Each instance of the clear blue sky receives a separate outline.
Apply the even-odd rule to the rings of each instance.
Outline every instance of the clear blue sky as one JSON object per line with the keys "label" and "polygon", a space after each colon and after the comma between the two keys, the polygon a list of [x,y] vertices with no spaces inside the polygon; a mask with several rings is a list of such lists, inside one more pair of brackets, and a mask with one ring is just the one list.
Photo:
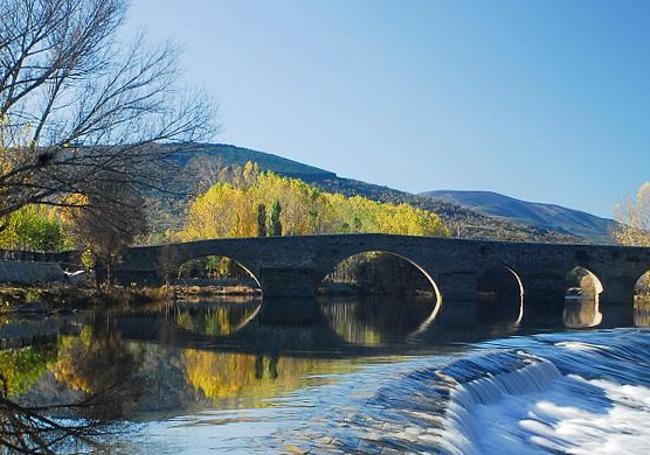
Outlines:
{"label": "clear blue sky", "polygon": [[204,87],[219,103],[223,131],[214,139],[273,153],[335,171],[340,175],[414,192],[432,189],[470,189],[491,190],[534,201],[552,202],[606,216],[611,215],[613,204],[650,177],[650,3],[639,1],[500,1],[258,0],[132,0],[127,32],[143,26],[153,40],[170,38],[181,45],[188,82]]}

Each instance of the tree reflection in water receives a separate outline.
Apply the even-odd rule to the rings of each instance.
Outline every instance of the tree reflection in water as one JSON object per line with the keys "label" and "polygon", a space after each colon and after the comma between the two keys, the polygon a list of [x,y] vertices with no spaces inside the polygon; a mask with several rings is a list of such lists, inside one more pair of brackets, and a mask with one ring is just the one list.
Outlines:
{"label": "tree reflection in water", "polygon": [[177,311],[175,316],[178,327],[193,333],[211,336],[223,336],[230,335],[236,332],[241,328],[255,316],[259,310],[260,301],[245,301],[238,304],[204,305],[200,307],[197,305],[182,308]]}
{"label": "tree reflection in water", "polygon": [[[3,389],[0,422],[0,444],[12,451],[25,453],[98,452],[106,441],[124,440],[122,433],[129,430],[124,420],[139,421],[155,418],[163,411],[167,415],[198,408],[268,406],[267,400],[306,385],[327,382],[323,375],[352,371],[353,367],[348,359],[317,358],[288,354],[269,341],[278,335],[275,328],[269,326],[264,348],[259,352],[255,346],[259,326],[248,321],[255,316],[258,304],[221,304],[213,305],[191,304],[170,312],[139,313],[133,312],[90,315],[81,329],[69,330],[47,345],[0,351],[0,369]],[[304,332],[282,327],[281,342],[303,341]],[[242,339],[254,342],[227,346],[242,326],[252,329],[252,335],[247,332]],[[230,348],[235,352],[222,352]]]}
{"label": "tree reflection in water", "polygon": [[563,322],[567,328],[591,328],[595,325],[594,321],[598,321],[598,311],[593,301],[586,300],[588,301],[577,301],[573,302],[569,301],[565,303],[563,314]]}
{"label": "tree reflection in water", "polygon": [[[104,439],[115,431],[115,423],[128,417],[131,408],[129,404],[141,393],[140,382],[133,378],[137,360],[119,337],[114,335],[97,337],[90,334],[91,329],[87,326],[80,337],[63,337],[56,347],[11,349],[1,352],[0,397],[0,444],[12,453],[102,452]],[[64,394],[64,399],[58,399],[57,394],[29,393],[32,388],[38,389],[38,383],[49,376],[67,386],[74,393]]]}
{"label": "tree reflection in water", "polygon": [[352,368],[348,361],[340,359],[319,359],[302,357],[292,357],[280,355],[259,355],[232,353],[224,353],[186,349],[182,355],[187,381],[192,385],[197,399],[206,398],[213,402],[220,401],[222,406],[239,407],[238,399],[245,398],[245,406],[266,407],[265,399],[285,394],[297,388],[317,381],[323,382],[322,377],[310,381],[309,377],[316,374],[321,375],[333,373],[350,372]]}

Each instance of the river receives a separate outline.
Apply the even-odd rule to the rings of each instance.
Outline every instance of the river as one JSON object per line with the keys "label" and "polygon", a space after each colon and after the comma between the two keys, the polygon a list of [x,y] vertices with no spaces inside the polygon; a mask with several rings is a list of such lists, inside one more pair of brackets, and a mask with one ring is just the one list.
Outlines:
{"label": "river", "polygon": [[[432,306],[427,298],[370,298],[320,298],[314,318],[290,324],[266,321],[258,300],[231,299],[145,307],[31,316],[4,316],[0,332],[7,347],[0,352],[0,365],[10,399],[24,406],[41,407],[80,401],[98,391],[107,399],[92,410],[110,418],[111,424],[96,438],[109,453],[175,454],[226,453],[295,453],[592,454],[650,454],[650,331],[642,327],[605,330],[586,328],[594,315],[589,309],[567,306],[566,325],[584,328],[548,327],[523,327],[499,320],[472,330],[443,330],[431,320]],[[80,410],[73,416],[56,412],[57,421],[90,418]],[[57,447],[61,451],[90,450],[82,443]],[[644,323],[648,313],[639,312],[639,325]],[[7,419],[2,419],[2,431],[8,431]]]}

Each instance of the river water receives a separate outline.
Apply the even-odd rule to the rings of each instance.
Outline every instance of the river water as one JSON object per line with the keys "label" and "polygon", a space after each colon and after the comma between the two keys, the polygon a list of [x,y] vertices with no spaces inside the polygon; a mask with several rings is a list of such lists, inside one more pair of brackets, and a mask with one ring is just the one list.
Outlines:
{"label": "river water", "polygon": [[[428,299],[385,299],[322,298],[312,319],[291,324],[268,322],[257,301],[210,301],[129,309],[4,318],[0,334],[14,346],[0,351],[0,368],[9,385],[9,397],[27,407],[78,401],[94,392],[112,390],[108,404],[101,409],[115,418],[111,431],[100,439],[110,453],[175,454],[221,453],[432,453],[455,454],[650,454],[650,330],[641,327],[606,330],[556,327],[524,328],[504,321],[485,324],[475,330],[444,331],[429,319],[432,309]],[[572,326],[584,318],[570,308],[564,319]]]}

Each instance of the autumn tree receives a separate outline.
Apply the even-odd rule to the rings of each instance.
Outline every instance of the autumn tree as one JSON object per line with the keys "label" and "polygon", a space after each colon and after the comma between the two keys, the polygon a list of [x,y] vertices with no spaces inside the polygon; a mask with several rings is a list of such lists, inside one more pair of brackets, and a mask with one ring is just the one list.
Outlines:
{"label": "autumn tree", "polygon": [[118,31],[125,18],[127,0],[0,0],[0,228],[6,224],[10,214],[30,204],[65,205],[66,195],[81,194],[94,201],[106,198],[105,187],[111,184],[137,185],[143,188],[161,188],[158,178],[169,164],[164,158],[211,134],[213,112],[204,94],[190,92],[180,85],[179,51],[171,44],[149,45],[141,34],[129,44],[118,41]]}
{"label": "autumn tree", "polygon": [[320,233],[386,233],[412,235],[445,236],[450,234],[437,214],[405,204],[398,205],[373,201],[359,196],[350,197],[323,192],[314,186],[299,180],[280,176],[271,172],[259,172],[254,165],[248,164],[240,171],[232,171],[233,175],[241,176],[240,185],[229,183],[217,183],[205,193],[199,195],[191,202],[183,228],[173,236],[175,240],[186,241],[201,239],[233,237],[256,237],[261,229],[260,205],[271,207],[267,235],[306,235]]}
{"label": "autumn tree", "polygon": [[183,229],[174,236],[175,240],[186,241],[209,238],[244,237],[253,237],[257,236],[256,204],[251,194],[245,190],[226,183],[219,183],[210,188],[207,192],[196,197],[190,205]]}

